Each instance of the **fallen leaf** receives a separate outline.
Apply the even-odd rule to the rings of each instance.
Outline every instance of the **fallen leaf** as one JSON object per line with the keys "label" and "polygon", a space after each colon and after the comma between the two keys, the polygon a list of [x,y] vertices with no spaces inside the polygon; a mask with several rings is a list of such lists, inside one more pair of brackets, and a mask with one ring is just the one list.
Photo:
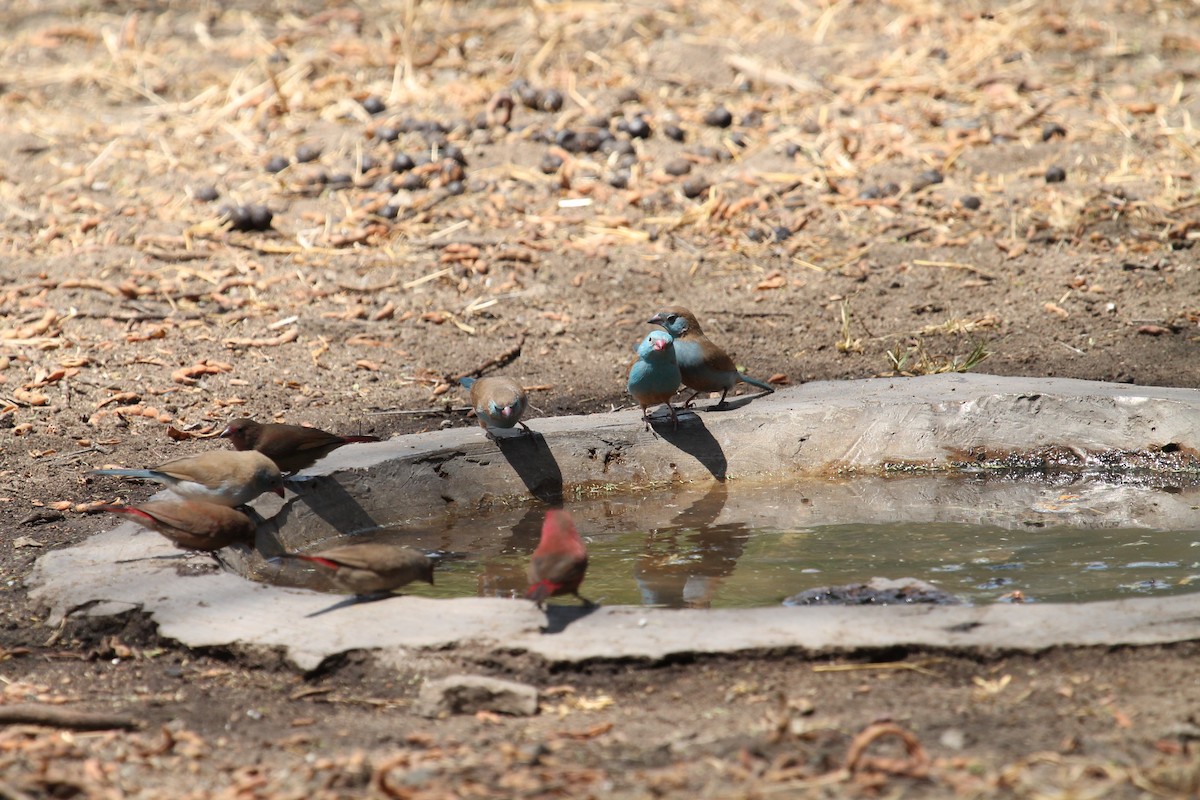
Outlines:
{"label": "fallen leaf", "polygon": [[610,721],[595,725],[582,731],[559,731],[556,735],[560,738],[570,739],[579,741],[592,739],[602,735],[610,731],[614,727],[614,723]]}
{"label": "fallen leaf", "polygon": [[773,270],[759,282],[755,288],[759,291],[769,290],[783,288],[787,283],[787,278],[778,270]]}
{"label": "fallen leaf", "polygon": [[1070,316],[1069,312],[1057,304],[1050,302],[1043,303],[1043,309],[1048,312],[1057,315],[1062,319],[1066,319]]}
{"label": "fallen leaf", "polygon": [[176,370],[172,374],[172,381],[188,386],[198,384],[197,376],[209,374],[218,374],[232,371],[232,365],[226,363],[204,359],[196,364]]}

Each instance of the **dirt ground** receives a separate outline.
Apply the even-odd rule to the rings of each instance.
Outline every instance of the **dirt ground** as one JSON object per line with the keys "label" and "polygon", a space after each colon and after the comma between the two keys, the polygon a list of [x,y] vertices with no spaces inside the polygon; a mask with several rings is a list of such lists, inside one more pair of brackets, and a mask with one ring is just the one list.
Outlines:
{"label": "dirt ground", "polygon": [[[98,501],[145,498],[149,488],[96,483],[82,474],[99,464],[146,465],[218,445],[201,440],[238,414],[381,436],[473,423],[449,380],[494,360],[532,389],[539,414],[589,413],[623,405],[628,354],[659,306],[686,304],[749,373],[781,384],[958,369],[1181,386],[1198,384],[1200,198],[1196,186],[1200,8],[1185,0],[1008,3],[584,2],[203,3],[9,0],[0,18],[0,552],[0,715],[20,705],[125,715],[140,728],[84,732],[14,723],[0,729],[0,797],[771,797],[775,796],[1102,797],[1187,795],[1200,789],[1200,689],[1195,646],[972,656],[893,651],[828,662],[789,652],[658,665],[599,664],[556,672],[522,654],[488,660],[463,649],[421,655],[398,671],[356,654],[301,676],[269,655],[182,649],[137,615],[49,628],[21,582],[38,556],[112,524],[90,508]],[[548,690],[538,717],[416,718],[409,707],[423,678],[461,671],[517,678]]]}

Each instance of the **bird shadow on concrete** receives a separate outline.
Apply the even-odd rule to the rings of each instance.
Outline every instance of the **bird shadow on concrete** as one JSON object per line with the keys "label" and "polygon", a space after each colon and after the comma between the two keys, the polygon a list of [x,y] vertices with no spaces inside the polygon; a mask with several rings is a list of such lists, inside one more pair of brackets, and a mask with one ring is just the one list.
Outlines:
{"label": "bird shadow on concrete", "polygon": [[554,634],[561,633],[571,624],[590,615],[600,608],[599,604],[591,603],[579,605],[545,605],[545,611],[547,624],[540,629],[542,634]]}
{"label": "bird shadow on concrete", "polygon": [[367,603],[373,603],[399,596],[393,593],[385,592],[381,593],[364,595],[352,595],[336,602],[331,605],[319,610],[306,615],[305,618],[313,618],[344,608]]}
{"label": "bird shadow on concrete", "polygon": [[529,491],[538,500],[552,507],[561,507],[563,503],[563,479],[561,470],[547,444],[543,435],[535,431],[515,435],[497,436],[493,438],[497,447]]}
{"label": "bird shadow on concrete", "polygon": [[761,391],[750,394],[742,395],[732,398],[727,398],[724,403],[710,403],[702,407],[696,402],[689,410],[708,412],[723,412],[735,410],[746,406],[758,399],[772,394],[774,392]]}
{"label": "bird shadow on concrete", "polygon": [[289,480],[286,486],[296,494],[285,501],[281,510],[260,524],[257,540],[265,556],[276,555],[268,545],[271,539],[278,545],[280,553],[296,549],[296,543],[286,543],[279,533],[287,527],[298,503],[306,505],[312,513],[340,533],[350,535],[376,530],[380,527],[380,523],[364,510],[356,498],[339,482],[331,476],[315,476],[301,480]]}
{"label": "bird shadow on concrete", "polygon": [[700,416],[690,411],[680,413],[678,429],[669,424],[660,424],[658,420],[652,420],[652,425],[657,433],[668,442],[694,457],[705,466],[717,481],[722,482],[726,481],[727,459],[720,445],[708,430]]}

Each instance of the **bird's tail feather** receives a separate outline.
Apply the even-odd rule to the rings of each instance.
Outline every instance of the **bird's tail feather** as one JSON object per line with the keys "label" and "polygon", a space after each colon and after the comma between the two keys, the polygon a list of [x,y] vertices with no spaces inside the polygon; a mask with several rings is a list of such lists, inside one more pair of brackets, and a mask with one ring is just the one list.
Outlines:
{"label": "bird's tail feather", "polygon": [[126,469],[111,468],[107,469],[96,469],[88,471],[86,474],[90,476],[103,475],[112,476],[149,478],[153,476],[151,470],[141,469]]}
{"label": "bird's tail feather", "polygon": [[769,383],[751,377],[743,373],[739,373],[739,377],[742,381],[762,389],[768,392],[773,392],[776,390]]}
{"label": "bird's tail feather", "polygon": [[477,378],[468,377],[464,377],[459,379],[459,384],[464,388],[470,389],[472,385],[476,382]]}

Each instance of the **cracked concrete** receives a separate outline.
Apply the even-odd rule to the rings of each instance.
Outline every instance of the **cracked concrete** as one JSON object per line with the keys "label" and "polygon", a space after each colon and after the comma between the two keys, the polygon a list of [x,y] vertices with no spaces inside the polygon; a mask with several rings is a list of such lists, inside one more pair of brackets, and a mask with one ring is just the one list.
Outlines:
{"label": "cracked concrete", "polygon": [[[269,521],[260,529],[260,542],[285,548],[375,526],[481,513],[539,500],[552,503],[617,490],[642,494],[666,483],[729,484],[731,498],[740,483],[787,483],[836,474],[875,476],[890,469],[947,470],[1004,465],[1041,471],[1141,469],[1164,474],[1197,472],[1196,431],[1200,431],[1200,393],[1194,390],[970,375],[808,384],[749,401],[739,398],[730,410],[684,414],[678,432],[662,423],[645,433],[637,411],[529,421],[535,436],[515,432],[490,442],[475,427],[402,437],[384,443],[346,446],[305,472],[286,499],[264,498],[255,507]],[[820,652],[901,646],[1033,650],[1060,645],[1149,644],[1200,638],[1200,594],[1070,605],[891,608],[771,608],[747,610],[674,610],[626,607],[552,607],[547,616],[525,602],[479,598],[447,600],[401,597],[309,617],[337,602],[337,596],[255,583],[227,571],[180,578],[172,561],[146,559],[176,552],[165,539],[126,524],[72,548],[43,555],[30,578],[34,597],[52,609],[54,622],[72,609],[99,599],[90,615],[139,608],[153,615],[163,634],[189,645],[279,646],[297,666],[310,670],[329,656],[352,649],[373,649],[397,659],[413,649],[459,644],[535,653],[552,661],[622,658],[662,659],[677,654],[791,648]],[[1127,495],[1089,506],[1088,513],[1122,523],[1193,528],[1195,515],[1188,500],[1164,493],[1140,503],[1134,486]],[[872,492],[847,510],[895,518],[902,502],[887,478],[862,477]],[[981,510],[988,520],[1021,517],[1022,508]]]}

